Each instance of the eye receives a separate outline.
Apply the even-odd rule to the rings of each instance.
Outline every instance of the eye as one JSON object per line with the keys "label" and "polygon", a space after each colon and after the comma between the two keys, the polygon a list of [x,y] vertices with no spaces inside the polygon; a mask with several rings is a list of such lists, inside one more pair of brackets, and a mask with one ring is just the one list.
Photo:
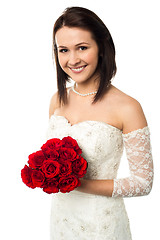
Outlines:
{"label": "eye", "polygon": [[82,50],[82,51],[87,49],[87,47],[85,46],[80,46],[79,49]]}
{"label": "eye", "polygon": [[64,53],[65,53],[69,50],[65,49],[60,49],[59,52]]}

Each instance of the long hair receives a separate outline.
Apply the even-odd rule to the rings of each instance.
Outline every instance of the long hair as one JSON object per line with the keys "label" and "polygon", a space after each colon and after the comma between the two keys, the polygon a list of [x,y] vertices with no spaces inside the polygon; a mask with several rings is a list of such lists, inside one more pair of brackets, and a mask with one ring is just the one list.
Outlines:
{"label": "long hair", "polygon": [[58,53],[56,44],[55,40],[55,36],[58,30],[64,26],[71,27],[77,27],[86,30],[90,31],[99,48],[99,53],[98,68],[100,75],[100,81],[97,93],[94,97],[93,103],[102,98],[111,82],[111,79],[115,76],[117,68],[116,69],[115,54],[115,47],[111,35],[109,31],[101,19],[93,12],[85,8],[79,7],[69,7],[71,8],[66,8],[62,15],[57,19],[54,25],[53,32],[53,46],[56,65],[57,75],[57,79],[58,95],[60,103],[66,104],[67,98],[66,83],[70,81],[69,77],[62,69],[59,63],[58,57]]}

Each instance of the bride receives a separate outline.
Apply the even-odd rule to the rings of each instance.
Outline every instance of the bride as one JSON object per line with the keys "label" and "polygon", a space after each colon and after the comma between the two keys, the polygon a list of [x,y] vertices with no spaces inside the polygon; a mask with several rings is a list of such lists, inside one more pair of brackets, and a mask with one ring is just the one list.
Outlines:
{"label": "bride", "polygon": [[[116,88],[111,82],[116,73],[115,48],[110,32],[100,18],[94,13],[88,9],[77,7],[66,8],[63,14],[59,17],[55,23],[53,31],[53,46],[56,64],[57,74],[57,82],[58,90],[53,96],[50,103],[49,114],[49,125],[47,133],[47,138],[71,136],[76,139],[82,150],[84,156],[88,163],[88,168],[87,173],[81,181],[81,186],[77,188],[73,191],[65,194],[61,193],[53,194],[53,198],[51,216],[51,239],[54,240],[72,239],[77,240],[94,240],[98,239],[105,240],[132,240],[128,218],[125,208],[123,198],[147,195],[151,191],[153,179],[153,164],[150,143],[150,133],[144,113],[139,102]],[[124,145],[130,170],[130,176],[122,179],[116,178],[123,150]],[[74,82],[74,86],[66,88],[66,84],[71,78]]]}

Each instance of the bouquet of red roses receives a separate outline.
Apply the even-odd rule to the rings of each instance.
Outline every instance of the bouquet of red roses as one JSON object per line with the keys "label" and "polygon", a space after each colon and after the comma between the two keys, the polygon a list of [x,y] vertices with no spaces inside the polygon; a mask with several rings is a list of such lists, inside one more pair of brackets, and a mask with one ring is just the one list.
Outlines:
{"label": "bouquet of red roses", "polygon": [[29,187],[33,189],[37,187],[42,188],[44,192],[48,193],[48,194],[60,192],[64,193],[69,192],[73,190],[81,185],[79,178],[81,178],[86,174],[88,165],[86,160],[81,156],[82,150],[80,149],[76,140],[69,136],[65,137],[61,140],[57,138],[50,139],[46,143],[42,145],[41,150],[40,150],[29,155],[28,166],[26,164],[21,171],[21,177],[23,182]]}

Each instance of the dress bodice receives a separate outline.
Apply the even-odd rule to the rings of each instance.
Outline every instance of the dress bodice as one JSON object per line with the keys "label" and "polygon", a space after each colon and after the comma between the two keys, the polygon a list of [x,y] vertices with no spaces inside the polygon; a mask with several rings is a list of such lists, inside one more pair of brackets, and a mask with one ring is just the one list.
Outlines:
{"label": "dress bodice", "polygon": [[88,167],[87,172],[84,178],[89,179],[111,179],[116,178],[117,173],[121,157],[123,150],[123,144],[122,131],[119,129],[104,122],[98,121],[85,121],[77,123],[78,124],[71,125],[67,119],[63,116],[52,115],[49,122],[49,127],[47,133],[47,139],[54,138],[62,138],[66,136],[70,136],[76,139],[78,144],[82,150],[82,156],[86,159],[88,163]]}
{"label": "dress bodice", "polygon": [[[63,116],[58,116],[54,114],[50,117],[47,133],[47,139],[54,138],[58,138],[62,139],[63,137],[70,136],[75,139],[76,139],[79,146],[82,150],[82,156],[87,160],[88,164],[87,172],[84,177],[84,179],[114,179],[114,187],[112,197],[127,197],[147,195],[151,191],[153,179],[153,164],[150,141],[150,134],[148,125],[141,129],[138,129],[127,134],[123,134],[121,130],[111,125],[101,121],[86,120],[73,125]],[[123,146],[125,146],[130,172],[130,176],[126,178],[116,179],[121,157],[123,152]]]}

